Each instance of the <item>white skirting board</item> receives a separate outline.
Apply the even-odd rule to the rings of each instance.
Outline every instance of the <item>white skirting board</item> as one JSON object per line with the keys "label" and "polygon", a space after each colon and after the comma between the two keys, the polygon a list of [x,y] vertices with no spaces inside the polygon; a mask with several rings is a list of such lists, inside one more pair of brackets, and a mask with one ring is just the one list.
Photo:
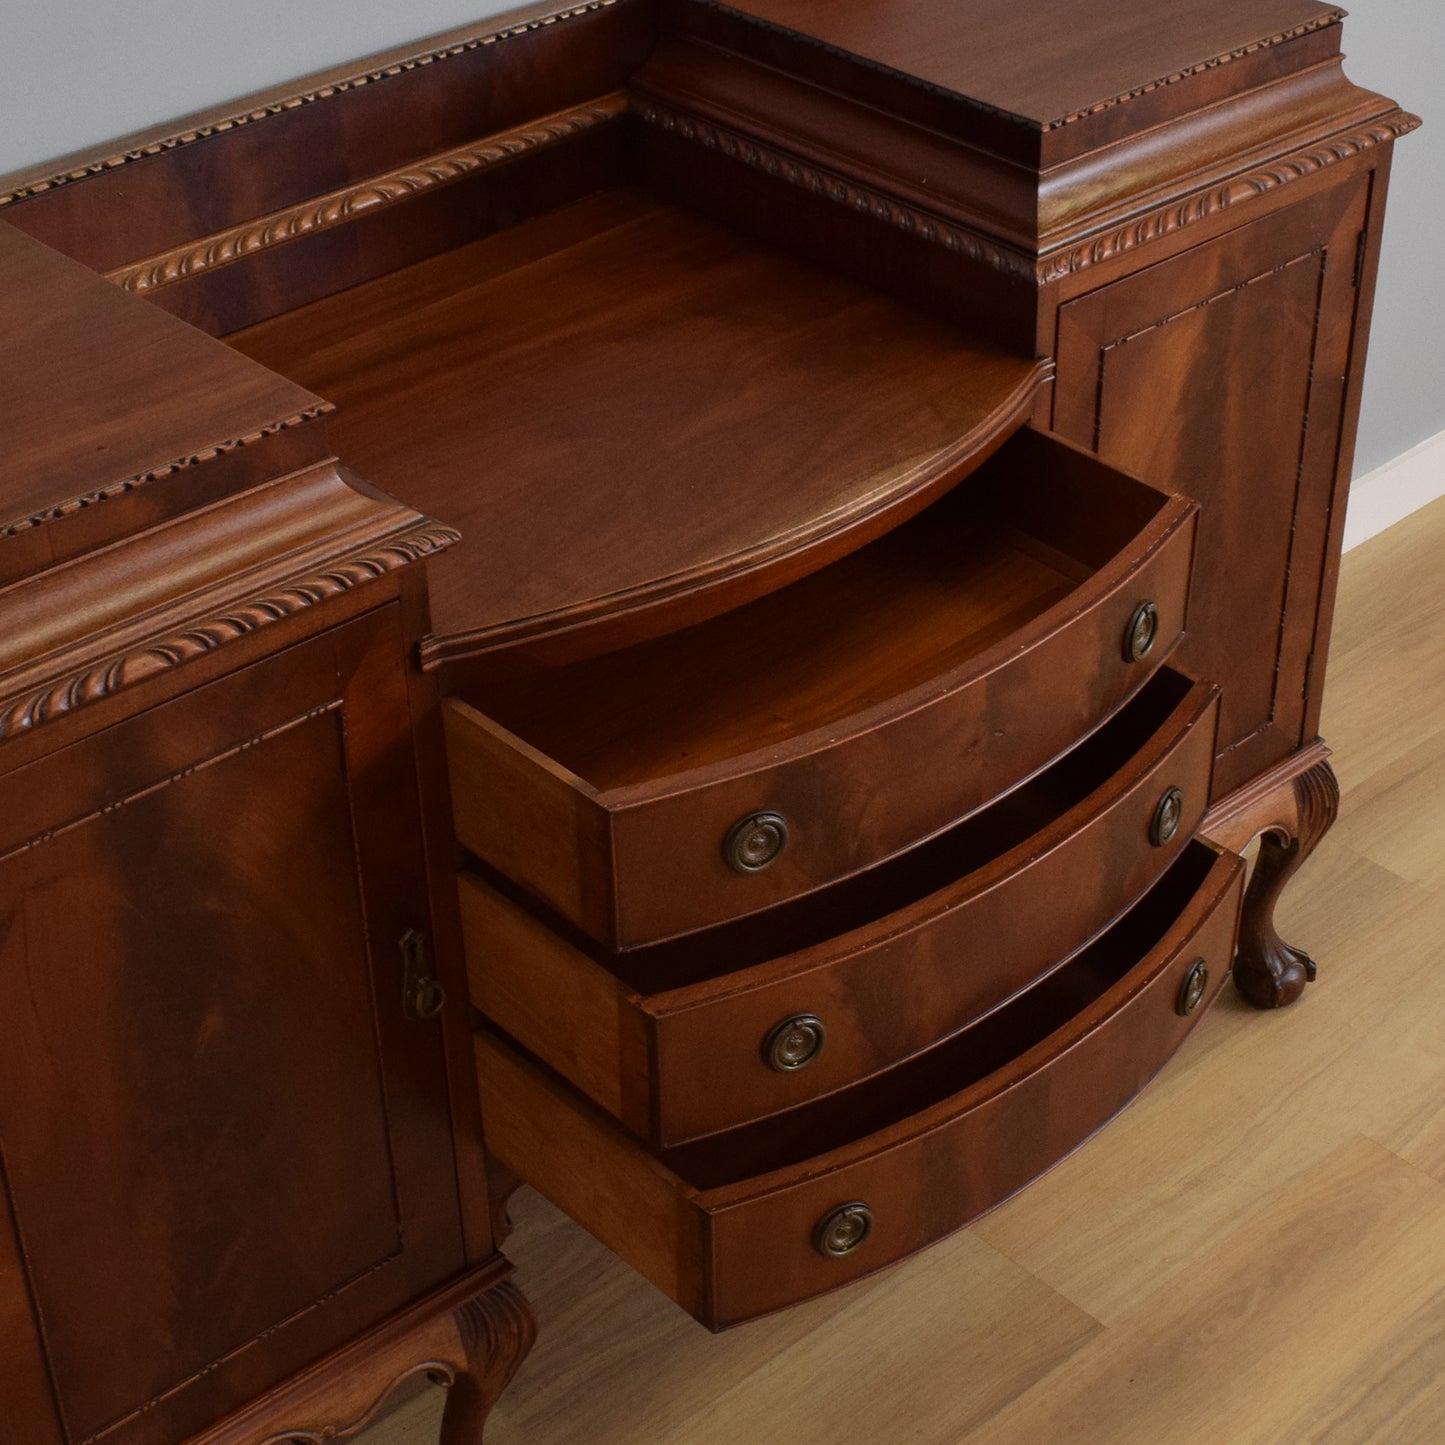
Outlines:
{"label": "white skirting board", "polygon": [[1445,430],[1420,443],[1371,472],[1356,478],[1352,484],[1348,503],[1343,547],[1348,551],[1445,494]]}

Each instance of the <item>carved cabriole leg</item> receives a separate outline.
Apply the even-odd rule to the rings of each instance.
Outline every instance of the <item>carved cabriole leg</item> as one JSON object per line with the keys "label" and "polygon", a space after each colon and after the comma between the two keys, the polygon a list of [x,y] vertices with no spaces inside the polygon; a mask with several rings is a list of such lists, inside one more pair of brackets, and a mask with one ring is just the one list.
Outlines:
{"label": "carved cabriole leg", "polygon": [[1283,942],[1274,928],[1274,910],[1281,891],[1336,819],[1339,800],[1339,785],[1328,761],[1322,761],[1294,780],[1295,816],[1291,829],[1268,828],[1261,836],[1259,853],[1245,898],[1234,975],[1236,988],[1247,1001],[1259,1008],[1283,1007],[1295,1001],[1316,975],[1316,966],[1307,954]]}
{"label": "carved cabriole leg", "polygon": [[442,1434],[443,1445],[480,1445],[486,1416],[530,1347],[536,1328],[524,1297],[506,1277],[511,1267],[496,1257],[320,1361],[307,1370],[188,1440],[185,1445],[336,1445],[354,1439],[385,1413],[402,1390],[426,1381],[448,1389]]}
{"label": "carved cabriole leg", "polygon": [[531,1347],[536,1329],[534,1317],[521,1294],[509,1281],[461,1307],[456,1313],[456,1321],[468,1359],[468,1370],[457,1374],[450,1386],[440,1434],[440,1445],[480,1445],[485,1419]]}
{"label": "carved cabriole leg", "polygon": [[1213,840],[1238,851],[1256,834],[1260,839],[1259,853],[1245,897],[1234,974],[1236,988],[1247,1001],[1259,1008],[1280,1008],[1296,1001],[1317,971],[1308,954],[1285,943],[1274,928],[1274,912],[1281,892],[1336,819],[1340,790],[1322,745],[1311,751],[1312,764],[1273,789],[1259,791],[1234,809],[1226,799],[1224,808],[1206,819],[1202,831]]}

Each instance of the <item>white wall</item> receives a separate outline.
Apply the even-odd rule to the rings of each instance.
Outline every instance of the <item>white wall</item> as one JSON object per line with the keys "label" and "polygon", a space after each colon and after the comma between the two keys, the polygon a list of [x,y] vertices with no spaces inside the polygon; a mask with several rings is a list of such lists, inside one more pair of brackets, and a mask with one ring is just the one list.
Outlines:
{"label": "white wall", "polygon": [[521,0],[221,0],[0,0],[0,174],[92,145],[298,77],[517,7]]}
{"label": "white wall", "polygon": [[[510,0],[189,0],[0,0],[0,173],[60,155],[387,47],[514,8]],[[1348,72],[1357,82],[1383,91],[1424,114],[1428,126],[1398,145],[1357,456],[1357,472],[1368,471],[1445,428],[1445,290],[1426,263],[1445,228],[1441,212],[1445,175],[1445,108],[1432,105],[1445,67],[1445,5],[1439,0],[1355,0],[1345,32]]]}
{"label": "white wall", "polygon": [[1445,106],[1438,104],[1445,67],[1445,7],[1440,0],[1352,0],[1344,34],[1347,73],[1356,83],[1381,91],[1422,116],[1425,127],[1399,141],[1395,152],[1356,456],[1356,476],[1368,472],[1445,430],[1445,288],[1431,259],[1445,232]]}

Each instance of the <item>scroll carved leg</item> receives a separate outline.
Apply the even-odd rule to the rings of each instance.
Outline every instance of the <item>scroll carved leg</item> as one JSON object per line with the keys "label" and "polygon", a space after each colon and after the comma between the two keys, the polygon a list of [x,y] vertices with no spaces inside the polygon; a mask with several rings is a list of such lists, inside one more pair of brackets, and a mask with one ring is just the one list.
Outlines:
{"label": "scroll carved leg", "polygon": [[1234,979],[1239,993],[1258,1008],[1279,1008],[1295,1002],[1316,974],[1316,965],[1307,954],[1283,942],[1273,925],[1276,903],[1286,884],[1320,841],[1338,814],[1339,786],[1328,761],[1320,762],[1293,781],[1293,817],[1287,825],[1273,825],[1262,833],[1259,854],[1244,901]]}
{"label": "scroll carved leg", "polygon": [[536,1333],[535,1320],[523,1295],[509,1280],[457,1308],[454,1318],[467,1359],[467,1369],[457,1372],[449,1389],[440,1434],[440,1445],[481,1445],[486,1418],[531,1347]]}

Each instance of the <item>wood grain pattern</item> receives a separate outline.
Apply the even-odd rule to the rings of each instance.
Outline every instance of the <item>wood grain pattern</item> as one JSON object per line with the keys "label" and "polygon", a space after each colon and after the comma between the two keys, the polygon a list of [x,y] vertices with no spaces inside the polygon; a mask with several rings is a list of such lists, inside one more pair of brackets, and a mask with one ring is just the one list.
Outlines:
{"label": "wood grain pattern", "polygon": [[205,120],[199,125],[154,138],[146,138],[127,150],[109,154],[66,171],[30,178],[0,194],[0,206],[36,196],[63,186],[232,131],[242,126],[379,82],[550,26],[615,6],[619,0],[589,0],[583,4],[564,8],[538,7],[544,13],[431,48],[423,48],[369,69],[341,73],[313,88],[293,93],[248,110]]}
{"label": "wood grain pattern", "polygon": [[264,689],[244,670],[5,775],[7,806],[0,845],[0,979],[7,998],[1,1112],[7,1198],[24,1248],[24,1271],[60,1412],[69,1435],[132,1445],[170,1445],[420,1294],[461,1265],[456,1195],[433,1185],[452,1171],[450,1137],[425,1121],[447,1094],[438,1056],[417,1027],[376,1001],[400,996],[400,958],[393,942],[415,916],[422,866],[415,794],[405,745],[407,717],[397,610],[387,609],[272,660]]}
{"label": "wood grain pattern", "polygon": [[553,221],[525,226],[229,337],[240,351],[318,387],[339,408],[330,432],[340,454],[370,480],[434,511],[478,545],[432,568],[433,662],[654,607],[683,612],[679,626],[750,598],[863,543],[956,480],[1021,424],[1048,367],[987,347],[856,286],[753,246],[738,234],[626,191],[579,203],[580,236],[566,236]]}
{"label": "wood grain pattern", "polygon": [[[1445,781],[1434,761],[1445,716],[1445,675],[1439,664],[1438,554],[1445,541],[1445,503],[1435,505],[1348,555],[1343,570],[1326,730],[1344,751],[1342,817],[1282,902],[1283,923],[1333,966],[1298,1009],[1262,1016],[1226,994],[1172,1065],[1124,1116],[1058,1169],[970,1230],[872,1282],[720,1337],[707,1336],[635,1274],[529,1190],[517,1198],[512,1252],[539,1308],[541,1341],[489,1424],[493,1445],[728,1444],[787,1415],[800,1445],[911,1434],[923,1445],[1028,1445],[1057,1381],[1072,1413],[1058,1428],[1091,1445],[1146,1437],[1136,1417],[1170,1440],[1186,1421],[1191,1439],[1316,1440],[1333,1445],[1432,1445],[1445,1427],[1438,1272],[1445,1245],[1426,1175],[1445,1187],[1441,1021],[1445,1016],[1445,977],[1438,965],[1445,892],[1439,885]],[[424,1400],[368,1435],[365,1445],[433,1445],[439,1408]],[[1154,1382],[1179,1412],[1164,1417],[1122,1366],[1158,1332],[1181,1341],[1172,1358],[1161,1348]],[[1089,1358],[1100,1369],[1059,1372],[1060,1360],[1117,1331],[1119,1344]],[[1034,1396],[1012,1436],[993,1423],[1011,1399]],[[1378,648],[1379,626],[1400,622],[1399,648]],[[1360,1138],[1403,1152],[1413,1177]]]}
{"label": "wood grain pattern", "polygon": [[615,94],[443,152],[231,229],[108,272],[106,279],[132,293],[145,294],[243,259],[413,199],[485,169],[564,141],[616,119],[626,111],[626,98]]}
{"label": "wood grain pattern", "polygon": [[[923,850],[914,850],[891,870],[892,883],[867,875],[780,919],[774,909],[753,928],[624,955],[589,957],[469,873],[460,878],[474,1006],[644,1139],[663,1147],[750,1121],[859,1081],[960,1029],[1037,979],[1115,917],[1161,873],[1191,834],[1207,797],[1215,714],[1210,689],[1163,677],[1163,698],[1147,696],[1040,778]],[[767,1068],[762,1045],[773,1025],[803,1012],[821,1017],[827,1038],[818,1058],[793,1074]],[[1187,802],[1179,833],[1169,846],[1150,847],[1147,823],[1164,787],[1181,785]]]}
{"label": "wood grain pattern", "polygon": [[[1236,925],[1241,880],[1238,859],[1191,853],[1125,921],[1020,1001],[962,1038],[849,1093],[825,1121],[816,1108],[654,1157],[577,1096],[488,1032],[478,1036],[479,1075],[490,1148],[512,1169],[577,1218],[712,1329],[724,1328],[855,1280],[931,1243],[1016,1191],[1112,1117],[1162,1065],[1199,1017],[1180,1017],[1174,1005],[1187,969],[1202,955],[1212,968],[1207,1000],[1220,988]],[[847,1200],[865,1200],[876,1216],[872,1232],[854,1253],[831,1259],[812,1246],[813,1230],[831,1208]],[[1143,957],[1131,952],[1142,928],[1151,940]]]}
{"label": "wood grain pattern", "polygon": [[[1303,735],[1311,691],[1323,682],[1308,671],[1325,584],[1328,509],[1341,484],[1338,435],[1347,399],[1356,248],[1365,219],[1364,183],[1350,182],[1239,230],[1207,252],[1189,252],[1062,306],[1058,319],[1059,370],[1068,377],[1056,396],[1054,428],[1126,470],[1172,481],[1203,504],[1190,632],[1181,649],[1181,667],[1221,681],[1224,690],[1215,796],[1222,796],[1314,739]],[[1257,330],[1262,342],[1247,354],[1237,347],[1238,336]]]}
{"label": "wood grain pattern", "polygon": [[393,503],[356,492],[332,465],[297,473],[286,485],[259,489],[169,521],[116,548],[97,551],[72,563],[65,578],[65,607],[56,606],[60,592],[45,576],[0,586],[7,613],[7,631],[0,643],[0,740],[29,732],[279,624],[397,571],[452,544],[457,534]]}
{"label": "wood grain pattern", "polygon": [[[1044,129],[1061,127],[1320,28],[1336,25],[1344,12],[1309,0],[1278,0],[1267,7],[1238,0],[1175,7],[1169,27],[1159,27],[1155,10],[1138,0],[1123,5],[1081,27],[1066,0],[1047,0],[1023,10],[1002,10],[984,0],[945,4],[932,0],[911,0],[891,7],[886,19],[865,3],[819,6],[806,0],[745,0],[724,6],[719,0],[693,0],[781,31],[857,65],[880,69],[913,85],[935,89],[1014,120],[1030,122]],[[1037,63],[1041,37],[1049,53],[1047,66]]]}
{"label": "wood grain pattern", "polygon": [[[450,743],[471,786],[456,812],[459,841],[609,948],[632,948],[757,911],[858,872],[948,826],[1062,752],[1141,686],[1183,631],[1194,510],[1027,432],[934,510],[798,584],[701,626],[624,652],[500,685],[472,674],[466,704],[449,703]],[[767,870],[744,874],[726,865],[721,844],[733,822],[762,808],[779,811],[793,834],[787,848]],[[1121,642],[1133,611],[1147,597],[1159,607],[1158,642],[1142,662],[1126,661]],[[570,787],[585,828],[532,826],[528,787],[546,797]],[[1046,676],[1052,705],[1043,711],[1025,701]],[[967,765],[942,774],[925,759],[967,758]],[[1077,505],[1087,487],[1097,506]],[[1021,469],[1030,486],[1010,484]]]}
{"label": "wood grain pattern", "polygon": [[[6,427],[7,464],[0,474],[0,543],[28,529],[166,478],[184,486],[207,464],[240,448],[264,451],[269,442],[295,427],[312,433],[311,462],[327,456],[324,429],[313,424],[329,410],[324,401],[173,319],[135,304],[88,271],[0,222],[0,282],[6,298],[5,325],[0,332],[0,384],[7,398]],[[114,539],[102,534],[92,545]]]}

